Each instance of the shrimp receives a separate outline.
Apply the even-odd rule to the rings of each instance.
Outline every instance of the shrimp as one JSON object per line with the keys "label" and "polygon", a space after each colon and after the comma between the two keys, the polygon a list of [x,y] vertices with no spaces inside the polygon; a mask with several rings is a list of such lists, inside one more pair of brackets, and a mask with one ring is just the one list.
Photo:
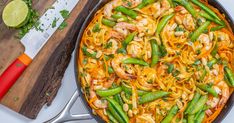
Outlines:
{"label": "shrimp", "polygon": [[110,18],[112,14],[113,9],[122,3],[119,2],[119,0],[114,0],[110,2],[104,6],[104,16],[107,16],[105,17]]}
{"label": "shrimp", "polygon": [[114,31],[115,30],[120,33],[121,33],[126,36],[128,34],[128,30],[132,31],[136,31],[137,30],[137,26],[136,25],[125,22],[121,22],[117,23],[114,27]]}
{"label": "shrimp", "polygon": [[129,1],[125,1],[123,4],[123,6],[124,6],[128,8],[134,8],[138,6],[142,1],[143,0],[127,0]]}
{"label": "shrimp", "polygon": [[107,104],[108,104],[106,100],[102,100],[98,99],[96,94],[94,90],[94,82],[93,84],[94,80],[91,81],[90,90],[90,99],[96,98],[96,100],[92,103],[98,108],[107,108]]}
{"label": "shrimp", "polygon": [[156,12],[155,11],[154,17],[157,18],[158,17],[166,11],[170,9],[170,3],[166,0],[162,0],[161,2],[157,2],[153,4],[153,6]]}
{"label": "shrimp", "polygon": [[219,106],[220,107],[224,105],[226,104],[224,103],[226,103],[228,99],[230,94],[229,89],[229,88],[226,82],[222,81],[220,82],[216,85],[220,88],[221,92],[222,93],[218,93],[221,95],[221,99],[220,99],[218,107]]}
{"label": "shrimp", "polygon": [[106,88],[110,88],[112,85],[115,79],[115,75],[111,75],[109,79],[103,83],[103,87]]}
{"label": "shrimp", "polygon": [[116,50],[117,52],[118,47],[118,43],[115,39],[111,39],[106,43],[111,43],[111,45],[112,43],[111,48],[104,49],[104,53],[108,55],[113,54],[115,54]]}
{"label": "shrimp", "polygon": [[141,43],[136,41],[133,41],[127,46],[127,50],[128,54],[132,56],[133,57],[138,57],[138,58],[142,56],[142,53],[143,47]]}
{"label": "shrimp", "polygon": [[134,79],[137,78],[133,75],[129,74],[125,72],[124,68],[122,68],[121,63],[122,61],[128,58],[129,58],[129,56],[125,56],[121,54],[119,54],[115,56],[113,60],[112,58],[111,64],[114,70],[118,77],[119,75],[120,78],[127,79]]}
{"label": "shrimp", "polygon": [[110,32],[107,39],[114,38],[120,41],[124,40],[124,35],[123,34],[113,30],[111,31]]}
{"label": "shrimp", "polygon": [[199,41],[203,44],[203,48],[206,50],[208,50],[212,47],[212,43],[210,39],[209,35],[205,34],[201,34],[198,39],[198,41]]}
{"label": "shrimp", "polygon": [[157,25],[155,21],[148,16],[143,15],[142,17],[144,18],[139,19],[136,25],[137,25],[138,31],[147,35],[153,35],[155,33],[155,29],[157,26],[155,25]]}
{"label": "shrimp", "polygon": [[191,14],[187,14],[183,17],[184,19],[183,20],[183,24],[184,26],[187,30],[192,31],[195,29],[195,24],[193,18]]}

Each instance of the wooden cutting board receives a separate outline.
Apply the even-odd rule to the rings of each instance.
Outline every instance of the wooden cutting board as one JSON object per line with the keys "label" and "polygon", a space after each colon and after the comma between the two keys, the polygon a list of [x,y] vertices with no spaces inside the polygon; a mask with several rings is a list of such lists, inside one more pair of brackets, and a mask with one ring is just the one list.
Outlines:
{"label": "wooden cutting board", "polygon": [[[47,43],[36,57],[32,63],[9,91],[6,95],[1,101],[1,105],[2,104],[19,113],[24,115],[29,118],[35,118],[44,104],[50,105],[52,101],[56,95],[61,83],[62,78],[66,68],[70,60],[72,51],[74,50],[77,35],[82,24],[85,18],[88,14],[91,9],[97,4],[98,0],[80,0],[76,6],[71,13],[69,18],[65,21],[69,24],[65,29],[56,31]],[[16,37],[17,31],[14,29],[10,29],[5,26],[1,17],[0,19],[0,75],[23,51],[24,53],[24,48],[20,42]],[[50,7],[56,0],[33,0],[33,5],[36,10],[42,15],[46,9]],[[10,0],[0,0],[0,17],[4,7]]]}

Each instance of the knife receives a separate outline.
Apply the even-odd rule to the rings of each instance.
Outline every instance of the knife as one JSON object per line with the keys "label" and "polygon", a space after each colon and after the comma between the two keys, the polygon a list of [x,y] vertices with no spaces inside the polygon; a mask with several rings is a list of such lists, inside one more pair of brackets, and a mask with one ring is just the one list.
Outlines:
{"label": "knife", "polygon": [[[39,20],[40,24],[39,27],[43,30],[39,30],[35,28],[33,28],[20,40],[22,44],[23,44],[25,48],[25,52],[18,57],[3,73],[0,77],[0,99],[4,98],[3,97],[14,84],[20,76],[29,65],[37,54],[38,54],[41,49],[46,43],[53,34],[64,20],[64,19],[60,13],[60,11],[64,10],[68,10],[69,14],[79,1],[80,0],[58,0],[56,1],[55,1],[51,8],[47,10]],[[52,24],[56,19],[56,25]]]}

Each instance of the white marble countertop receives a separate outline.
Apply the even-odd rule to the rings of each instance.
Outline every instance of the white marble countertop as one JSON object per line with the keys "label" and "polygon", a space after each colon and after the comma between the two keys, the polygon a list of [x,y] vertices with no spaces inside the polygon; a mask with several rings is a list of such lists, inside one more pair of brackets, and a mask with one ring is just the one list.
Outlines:
{"label": "white marble countertop", "polygon": [[[38,115],[37,119],[33,120],[27,118],[23,116],[18,114],[2,105],[0,105],[0,121],[4,123],[41,123],[50,119],[57,115],[63,108],[70,98],[76,89],[76,84],[74,72],[73,68],[74,60],[72,59],[67,69],[63,79],[62,85],[58,93],[51,106],[47,107],[45,105]],[[71,110],[71,114],[76,114],[87,113],[87,111],[83,106],[83,105],[79,99],[78,99],[75,104]],[[219,0],[222,4],[227,10],[234,19],[234,9],[233,4],[234,6],[234,1],[232,0]],[[223,123],[232,123],[234,120],[234,108],[232,108],[232,109],[225,119],[224,118]],[[97,121],[93,120],[88,120],[84,121],[72,121],[75,123],[94,123]]]}

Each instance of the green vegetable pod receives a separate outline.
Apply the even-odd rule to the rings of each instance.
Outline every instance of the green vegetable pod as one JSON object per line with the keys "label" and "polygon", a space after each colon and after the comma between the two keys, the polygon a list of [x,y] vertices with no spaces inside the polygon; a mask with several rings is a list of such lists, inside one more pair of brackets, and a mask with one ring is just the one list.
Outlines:
{"label": "green vegetable pod", "polygon": [[[122,90],[126,93],[132,95],[132,88],[128,86],[124,83],[122,83]],[[149,93],[149,92],[141,90],[137,90],[138,95],[141,96],[145,94]]]}
{"label": "green vegetable pod", "polygon": [[119,103],[114,100],[114,99],[107,97],[106,96],[107,101],[108,99],[109,105],[112,105],[114,110],[117,111],[118,114],[120,115],[124,122],[128,123],[129,121],[129,119],[125,112],[124,112],[122,108],[119,104]]}
{"label": "green vegetable pod", "polygon": [[139,9],[141,9],[150,4],[154,3],[156,1],[154,0],[142,0],[142,2],[136,7]]}
{"label": "green vegetable pod", "polygon": [[226,66],[224,68],[226,78],[228,79],[228,82],[231,87],[234,87],[234,75],[231,69]]}
{"label": "green vegetable pod", "polygon": [[207,22],[203,22],[205,23],[196,29],[198,30],[195,30],[191,37],[191,41],[194,42],[197,40],[197,39],[204,31],[205,30],[207,29],[211,22],[209,21],[205,21]]}
{"label": "green vegetable pod", "polygon": [[196,103],[193,108],[191,112],[187,113],[189,114],[192,115],[190,114],[195,114],[202,109],[205,104],[206,103],[208,99],[208,95],[203,95],[205,96],[201,96],[201,97]]}
{"label": "green vegetable pod", "polygon": [[137,19],[136,18],[138,15],[136,12],[123,6],[119,6],[115,8],[115,11],[120,12],[121,12],[127,15],[133,19]]}
{"label": "green vegetable pod", "polygon": [[202,90],[207,92],[214,96],[214,97],[218,97],[218,95],[216,91],[210,86],[205,84],[197,84],[196,86]]}
{"label": "green vegetable pod", "polygon": [[102,18],[102,24],[103,24],[109,27],[112,27],[116,25],[116,22],[113,21],[108,19]]}
{"label": "green vegetable pod", "polygon": [[114,118],[114,117],[109,110],[106,110],[107,115],[110,121],[114,123],[118,123],[118,120]]}
{"label": "green vegetable pod", "polygon": [[110,103],[108,103],[108,108],[113,117],[120,123],[125,123],[125,122],[118,112],[116,110],[112,104]]}
{"label": "green vegetable pod", "polygon": [[127,64],[136,64],[144,66],[149,66],[148,63],[142,60],[134,58],[128,58],[124,60],[123,59],[122,63]]}
{"label": "green vegetable pod", "polygon": [[162,18],[157,27],[156,31],[156,35],[160,35],[161,32],[171,18],[174,17],[175,14],[173,13],[168,15],[167,15]]}
{"label": "green vegetable pod", "polygon": [[177,113],[179,109],[177,105],[176,105],[172,107],[167,115],[161,122],[162,123],[171,123],[172,119],[174,118]]}
{"label": "green vegetable pod", "polygon": [[156,42],[156,40],[150,40],[152,52],[152,56],[151,67],[153,67],[158,63],[159,59],[159,53],[160,55],[159,50],[159,48]]}
{"label": "green vegetable pod", "polygon": [[199,92],[196,92],[191,102],[189,102],[189,104],[186,109],[185,112],[185,114],[187,114],[193,110],[194,106],[197,102],[199,99],[201,95]]}
{"label": "green vegetable pod", "polygon": [[111,96],[115,95],[121,92],[122,91],[122,87],[118,87],[114,88],[106,90],[98,90],[96,91],[97,95],[101,96],[99,97],[104,97]]}
{"label": "green vegetable pod", "polygon": [[142,96],[139,100],[139,104],[142,104],[147,103],[153,101],[162,97],[164,97],[170,94],[169,92],[160,91],[156,91],[154,92],[150,92]]}

